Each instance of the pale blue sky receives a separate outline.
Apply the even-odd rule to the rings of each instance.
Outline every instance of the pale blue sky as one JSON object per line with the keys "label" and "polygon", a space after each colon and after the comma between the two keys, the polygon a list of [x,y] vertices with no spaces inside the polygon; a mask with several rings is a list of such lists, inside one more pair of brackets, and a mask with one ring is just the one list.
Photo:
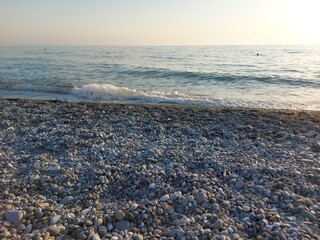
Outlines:
{"label": "pale blue sky", "polygon": [[320,1],[316,0],[157,0],[36,0],[0,0],[0,45],[203,45],[226,44],[320,44],[320,31],[318,25],[320,21]]}

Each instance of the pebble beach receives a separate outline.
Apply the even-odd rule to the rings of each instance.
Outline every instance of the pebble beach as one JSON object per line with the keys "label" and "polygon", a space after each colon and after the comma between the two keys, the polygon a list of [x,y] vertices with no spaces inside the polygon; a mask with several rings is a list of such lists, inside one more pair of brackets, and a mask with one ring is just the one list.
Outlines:
{"label": "pebble beach", "polygon": [[275,110],[203,107],[195,106],[89,103],[78,103],[54,101],[16,100],[0,99],[0,239],[110,239],[114,240],[129,239],[139,240],[146,239],[213,239],[220,240],[255,239],[259,240],[320,239],[320,112],[285,110]]}

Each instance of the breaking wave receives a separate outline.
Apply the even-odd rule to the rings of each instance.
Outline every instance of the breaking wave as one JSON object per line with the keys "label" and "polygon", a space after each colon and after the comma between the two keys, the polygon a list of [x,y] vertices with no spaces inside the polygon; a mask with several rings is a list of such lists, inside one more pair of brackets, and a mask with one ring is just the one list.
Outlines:
{"label": "breaking wave", "polygon": [[[235,99],[225,99],[188,94],[175,91],[161,92],[163,91],[148,91],[125,87],[121,87],[110,84],[88,84],[80,87],[72,86],[48,86],[33,84],[17,84],[0,84],[0,98],[6,97],[6,92],[10,94],[8,96],[12,96],[40,99],[54,99],[70,101],[106,102],[121,103],[132,103],[167,104],[190,105],[206,106],[227,107],[281,109],[300,109],[319,110],[319,107],[292,104],[288,103],[278,103],[254,100],[250,101]],[[24,94],[18,95],[12,94],[12,91],[22,92]],[[40,98],[36,98],[36,96],[40,96]]]}
{"label": "breaking wave", "polygon": [[191,105],[207,106],[226,107],[239,107],[262,108],[280,108],[284,107],[268,102],[258,102],[248,101],[230,100],[215,98],[208,98],[201,96],[197,96],[189,94],[181,93],[174,91],[170,91],[166,93],[158,91],[147,91],[137,90],[132,88],[122,87],[118,87],[111,84],[90,84],[80,87],[76,87],[72,90],[72,94],[82,99],[88,99],[93,101],[114,102],[122,102],[145,103],[168,104]]}
{"label": "breaking wave", "polygon": [[132,88],[122,87],[118,87],[111,84],[89,84],[81,87],[75,87],[71,93],[77,97],[100,101],[131,101],[153,103],[184,103],[188,104],[192,103],[199,104],[210,104],[211,101],[208,99],[198,97],[186,94],[180,93],[176,91],[170,91],[166,93],[158,91],[147,91],[137,90]]}

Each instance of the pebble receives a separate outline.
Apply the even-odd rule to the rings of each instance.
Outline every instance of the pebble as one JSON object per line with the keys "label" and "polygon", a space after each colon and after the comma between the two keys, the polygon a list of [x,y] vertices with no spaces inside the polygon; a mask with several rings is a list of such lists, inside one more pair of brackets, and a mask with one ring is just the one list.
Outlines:
{"label": "pebble", "polygon": [[19,210],[7,210],[4,215],[6,219],[7,220],[12,223],[16,222],[22,219],[23,215],[23,212]]}
{"label": "pebble", "polygon": [[250,207],[248,206],[243,206],[243,209],[241,209],[245,212],[250,212]]}
{"label": "pebble", "polygon": [[3,208],[5,210],[10,210],[14,207],[10,204],[5,204]]}
{"label": "pebble", "polygon": [[60,234],[60,227],[59,227],[52,225],[53,226],[49,226],[47,229],[47,232],[52,236],[56,236]]}
{"label": "pebble", "polygon": [[313,214],[308,211],[303,209],[300,213],[302,217],[303,216],[304,218],[308,218],[310,221],[316,221],[317,219]]}
{"label": "pebble", "polygon": [[121,210],[119,210],[115,212],[115,218],[119,221],[124,219],[125,215],[125,213]]}
{"label": "pebble", "polygon": [[141,235],[135,235],[134,237],[133,235],[133,240],[142,240],[145,238]]}
{"label": "pebble", "polygon": [[73,202],[74,198],[73,196],[67,196],[63,198],[60,202],[60,204],[67,205]]}
{"label": "pebble", "polygon": [[54,172],[61,170],[60,169],[60,165],[57,165],[52,167],[48,170]]}
{"label": "pebble", "polygon": [[160,199],[161,202],[165,202],[165,201],[169,200],[170,196],[167,194],[165,195],[163,195]]}
{"label": "pebble", "polygon": [[124,220],[116,222],[115,227],[120,231],[126,230],[129,229],[130,225],[130,222],[126,220]]}
{"label": "pebble", "polygon": [[57,215],[53,217],[50,219],[50,225],[54,225],[55,224],[61,219],[61,215]]}
{"label": "pebble", "polygon": [[24,232],[26,234],[31,233],[31,232],[33,228],[32,224],[29,224],[25,227]]}
{"label": "pebble", "polygon": [[310,131],[306,133],[305,132],[305,136],[310,138],[315,136],[317,133],[316,131],[312,130]]}
{"label": "pebble", "polygon": [[197,194],[195,199],[198,204],[201,204],[206,198],[207,197],[205,193],[201,192],[200,192]]}
{"label": "pebble", "polygon": [[222,228],[223,222],[223,221],[219,219],[212,225],[211,229],[212,227],[212,230],[220,230]]}

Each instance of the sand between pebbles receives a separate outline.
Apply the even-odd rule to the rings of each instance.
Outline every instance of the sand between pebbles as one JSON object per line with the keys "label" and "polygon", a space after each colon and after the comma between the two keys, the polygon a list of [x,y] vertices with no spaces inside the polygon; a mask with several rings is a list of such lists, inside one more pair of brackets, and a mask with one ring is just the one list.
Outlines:
{"label": "sand between pebbles", "polygon": [[241,109],[229,109],[198,107],[81,103],[20,100],[0,100],[0,239],[136,239],[319,239],[320,231],[320,112]]}

